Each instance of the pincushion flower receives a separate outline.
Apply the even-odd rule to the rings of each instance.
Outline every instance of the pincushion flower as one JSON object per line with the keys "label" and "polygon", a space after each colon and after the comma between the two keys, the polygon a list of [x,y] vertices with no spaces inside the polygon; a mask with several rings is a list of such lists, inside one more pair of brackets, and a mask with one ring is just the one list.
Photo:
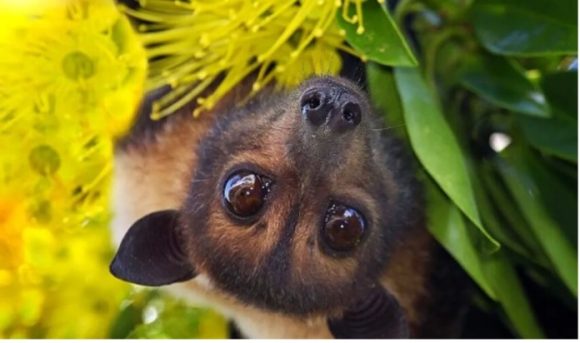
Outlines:
{"label": "pincushion flower", "polygon": [[0,337],[102,337],[106,335],[112,318],[117,314],[119,304],[128,291],[128,285],[112,278],[107,271],[108,260],[112,254],[108,232],[109,210],[109,180],[112,167],[112,140],[127,129],[142,94],[146,68],[145,55],[128,22],[118,11],[112,0],[20,1],[1,0],[0,5],[0,74],[0,220]]}
{"label": "pincushion flower", "polygon": [[[142,77],[145,66],[139,44],[127,36],[130,28],[126,20],[121,20],[112,1],[78,1],[48,2],[44,5],[30,7],[31,13],[18,13],[10,3],[2,5],[0,18],[4,26],[0,49],[5,52],[0,57],[0,64],[3,74],[0,84],[0,106],[4,127],[20,120],[28,120],[35,117],[25,115],[29,113],[46,114],[47,122],[56,113],[60,114],[58,120],[66,120],[74,114],[77,121],[83,117],[90,125],[90,129],[108,135],[114,135],[123,132],[132,117],[134,107],[141,94],[139,89],[122,89],[124,85],[129,84]],[[100,117],[90,116],[91,110],[100,112]],[[36,18],[30,16],[38,13],[43,14]]]}
{"label": "pincushion flower", "polygon": [[[252,72],[257,74],[252,89],[253,94],[270,82],[275,80],[278,87],[294,86],[313,74],[337,74],[341,67],[340,50],[364,58],[344,42],[344,31],[340,29],[336,21],[337,13],[348,22],[357,24],[357,33],[364,32],[362,4],[363,0],[256,0],[252,1],[236,0],[219,1],[141,0],[137,9],[125,7],[124,11],[139,21],[140,37],[147,48],[147,54],[150,61],[149,90],[169,84],[174,90],[154,104],[153,118],[159,118],[170,114],[194,99],[200,105],[194,115],[211,108],[229,91]],[[217,85],[209,94],[200,95],[210,87]],[[353,14],[348,10],[354,6]]]}

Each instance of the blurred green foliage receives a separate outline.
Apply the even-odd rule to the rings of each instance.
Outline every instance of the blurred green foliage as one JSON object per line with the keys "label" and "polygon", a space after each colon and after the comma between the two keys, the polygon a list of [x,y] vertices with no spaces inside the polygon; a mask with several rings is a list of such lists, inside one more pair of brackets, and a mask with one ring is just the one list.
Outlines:
{"label": "blurred green foliage", "polygon": [[109,338],[152,338],[159,339],[182,338],[224,338],[228,336],[228,328],[225,319],[213,311],[205,308],[194,307],[159,290],[139,288],[134,290],[121,305],[121,309],[111,325]]}
{"label": "blurred green foliage", "polygon": [[[415,54],[419,67],[408,67],[408,63],[387,63],[375,58],[367,67],[369,90],[374,102],[386,115],[387,124],[412,148],[422,167],[420,175],[427,187],[429,229],[480,287],[479,304],[505,323],[516,337],[543,337],[549,323],[538,321],[544,308],[532,305],[527,290],[530,284],[550,296],[555,307],[560,306],[577,315],[577,9],[577,1],[516,0],[403,0],[388,4],[399,27]],[[364,34],[389,40],[378,43],[346,36],[351,44],[372,57],[372,50],[400,44],[395,33],[383,33],[397,28],[368,24]],[[387,61],[409,61],[408,52],[395,50]]]}

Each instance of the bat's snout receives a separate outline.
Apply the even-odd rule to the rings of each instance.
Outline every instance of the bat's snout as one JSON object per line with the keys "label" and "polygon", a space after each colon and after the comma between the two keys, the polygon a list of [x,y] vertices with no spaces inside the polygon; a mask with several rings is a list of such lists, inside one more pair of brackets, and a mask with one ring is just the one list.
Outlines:
{"label": "bat's snout", "polygon": [[354,90],[347,86],[327,79],[320,79],[312,83],[307,89],[303,91],[300,97],[300,108],[305,124],[314,130],[321,130],[330,134],[340,134],[352,130],[360,124],[362,115],[361,102],[358,96]]}

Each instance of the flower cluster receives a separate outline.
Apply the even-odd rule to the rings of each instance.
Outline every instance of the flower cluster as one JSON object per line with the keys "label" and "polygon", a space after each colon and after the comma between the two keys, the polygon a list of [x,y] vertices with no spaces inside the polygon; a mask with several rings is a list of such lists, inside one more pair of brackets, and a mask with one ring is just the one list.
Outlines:
{"label": "flower cluster", "polygon": [[25,1],[4,1],[0,3],[0,71],[2,75],[0,79],[0,337],[106,337],[110,322],[128,291],[127,285],[108,276],[107,267],[112,254],[107,227],[110,215],[108,207],[110,173],[112,168],[112,139],[126,130],[142,93],[146,69],[145,54],[129,23],[110,0],[80,0],[50,1],[29,0]]}
{"label": "flower cluster", "polygon": [[[219,0],[215,1],[197,0],[141,0],[137,9],[126,7],[122,10],[139,21],[140,36],[147,49],[147,55],[150,61],[149,90],[169,84],[174,90],[154,104],[153,118],[162,118],[194,100],[199,104],[194,115],[211,108],[238,83],[252,73],[257,74],[252,86],[252,94],[258,91],[274,79],[279,87],[294,86],[310,76],[317,74],[337,74],[341,67],[340,51],[355,55],[361,55],[346,44],[344,40],[345,32],[339,28],[335,16],[340,15],[348,22],[357,24],[359,34],[364,31],[362,12],[362,0],[252,0]],[[210,86],[212,90],[208,95],[200,96]],[[349,15],[351,6],[355,6],[354,15]]]}

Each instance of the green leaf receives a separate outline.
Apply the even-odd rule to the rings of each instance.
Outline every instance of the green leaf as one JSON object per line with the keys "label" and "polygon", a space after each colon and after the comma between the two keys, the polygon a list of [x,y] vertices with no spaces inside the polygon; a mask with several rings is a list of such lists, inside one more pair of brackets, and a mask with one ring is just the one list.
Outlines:
{"label": "green leaf", "polygon": [[517,116],[517,119],[527,141],[533,146],[543,152],[549,154],[565,159],[572,162],[577,162],[577,144],[578,140],[577,121],[577,117],[578,105],[577,100],[578,88],[577,84],[578,76],[576,71],[570,71],[566,72],[558,72],[546,75],[541,80],[541,85],[546,95],[547,100],[550,105],[553,118],[547,119],[531,118],[523,116]]}
{"label": "green leaf", "polygon": [[492,250],[499,248],[499,244],[485,229],[481,221],[477,207],[466,164],[459,145],[453,133],[442,114],[437,101],[416,69],[406,68],[395,68],[395,77],[402,100],[406,125],[413,149],[422,164],[428,172],[454,202],[479,229],[492,245]]}
{"label": "green leaf", "polygon": [[392,71],[388,70],[384,67],[378,64],[372,62],[367,64],[367,77],[370,97],[373,103],[384,115],[388,126],[384,130],[393,130],[400,137],[408,141],[408,137],[405,128],[402,105],[398,93]]}
{"label": "green leaf", "polygon": [[496,299],[495,293],[484,274],[477,250],[469,236],[468,230],[457,207],[451,203],[435,184],[431,182],[425,182],[426,186],[427,206],[427,224],[429,230],[437,240],[455,259],[486,293],[491,299]]}
{"label": "green leaf", "polygon": [[499,252],[490,256],[484,256],[484,261],[483,266],[485,274],[491,281],[494,286],[497,296],[497,300],[502,306],[514,327],[515,331],[523,338],[543,338],[544,335],[529,303],[524,290],[517,276],[516,271],[504,254]]}
{"label": "green leaf", "polygon": [[128,299],[134,301],[127,308],[120,313],[118,320],[130,319],[126,325],[117,322],[116,326],[125,325],[121,327],[114,327],[115,331],[111,332],[112,337],[141,338],[223,338],[227,336],[227,325],[224,319],[213,311],[205,308],[196,307],[172,296],[156,289],[145,289],[138,292]]}
{"label": "green leaf", "polygon": [[578,130],[576,121],[561,116],[547,119],[539,118],[534,118],[522,115],[516,117],[526,139],[531,145],[544,152],[573,162],[577,162]]}
{"label": "green leaf", "polygon": [[578,179],[578,168],[577,164],[573,164],[567,161],[557,158],[549,156],[544,156],[543,161],[546,166],[565,183],[572,189],[577,189]]}
{"label": "green leaf", "polygon": [[117,317],[112,323],[109,334],[109,338],[118,339],[122,338],[126,338],[136,327],[142,323],[142,308],[133,304],[129,304],[120,311],[117,315]]}
{"label": "green leaf", "polygon": [[508,191],[501,185],[496,176],[488,165],[484,164],[479,169],[479,182],[475,183],[475,189],[480,211],[482,216],[482,220],[493,236],[502,244],[502,248],[506,247],[523,256],[530,262],[545,267],[549,266],[548,260],[543,253],[541,247],[531,232],[531,230],[519,210],[515,205]]}
{"label": "green leaf", "polygon": [[[387,10],[375,0],[363,2],[362,7],[364,32],[360,32],[358,23],[348,23],[342,15],[342,11],[337,11],[337,21],[339,25],[345,32],[348,43],[364,54],[364,56],[370,60],[386,65],[399,66],[416,66],[417,62],[412,52],[406,42]],[[352,18],[356,13],[354,6],[349,7],[349,18]]]}
{"label": "green leaf", "polygon": [[578,110],[578,75],[577,71],[568,71],[566,72],[558,72],[545,75],[541,80],[541,86],[552,109],[552,114],[555,116],[561,116],[577,120]]}
{"label": "green leaf", "polygon": [[533,56],[557,54],[577,54],[577,21],[576,17],[578,9],[577,0],[559,0],[555,1],[547,0],[477,0],[472,9],[472,18],[477,36],[488,50],[498,54],[524,56]]}
{"label": "green leaf", "polygon": [[466,87],[488,101],[498,106],[514,111],[540,117],[549,117],[549,109],[543,94],[540,89],[533,85],[525,76],[522,71],[504,57],[481,54],[477,56],[471,56],[467,58],[461,69],[460,76],[461,83]]}
{"label": "green leaf", "polygon": [[507,314],[517,333],[526,338],[542,338],[543,334],[538,324],[515,271],[504,254],[499,252],[490,255],[480,253],[469,231],[470,229],[465,223],[461,214],[457,207],[453,205],[433,182],[425,182],[426,186],[428,227],[430,231],[438,241],[457,261],[490,298],[498,301]]}
{"label": "green leaf", "polygon": [[495,160],[496,166],[526,219],[530,225],[534,234],[557,273],[568,288],[576,297],[577,294],[577,282],[578,276],[577,253],[560,228],[547,212],[540,200],[539,190],[533,179],[529,176],[522,158],[522,154],[513,145],[502,152],[503,158],[498,156]]}
{"label": "green leaf", "polygon": [[527,169],[537,185],[539,190],[540,198],[545,208],[566,234],[569,241],[575,243],[578,241],[578,205],[577,182],[571,187],[558,175],[552,172],[544,162],[527,151],[524,156]]}

